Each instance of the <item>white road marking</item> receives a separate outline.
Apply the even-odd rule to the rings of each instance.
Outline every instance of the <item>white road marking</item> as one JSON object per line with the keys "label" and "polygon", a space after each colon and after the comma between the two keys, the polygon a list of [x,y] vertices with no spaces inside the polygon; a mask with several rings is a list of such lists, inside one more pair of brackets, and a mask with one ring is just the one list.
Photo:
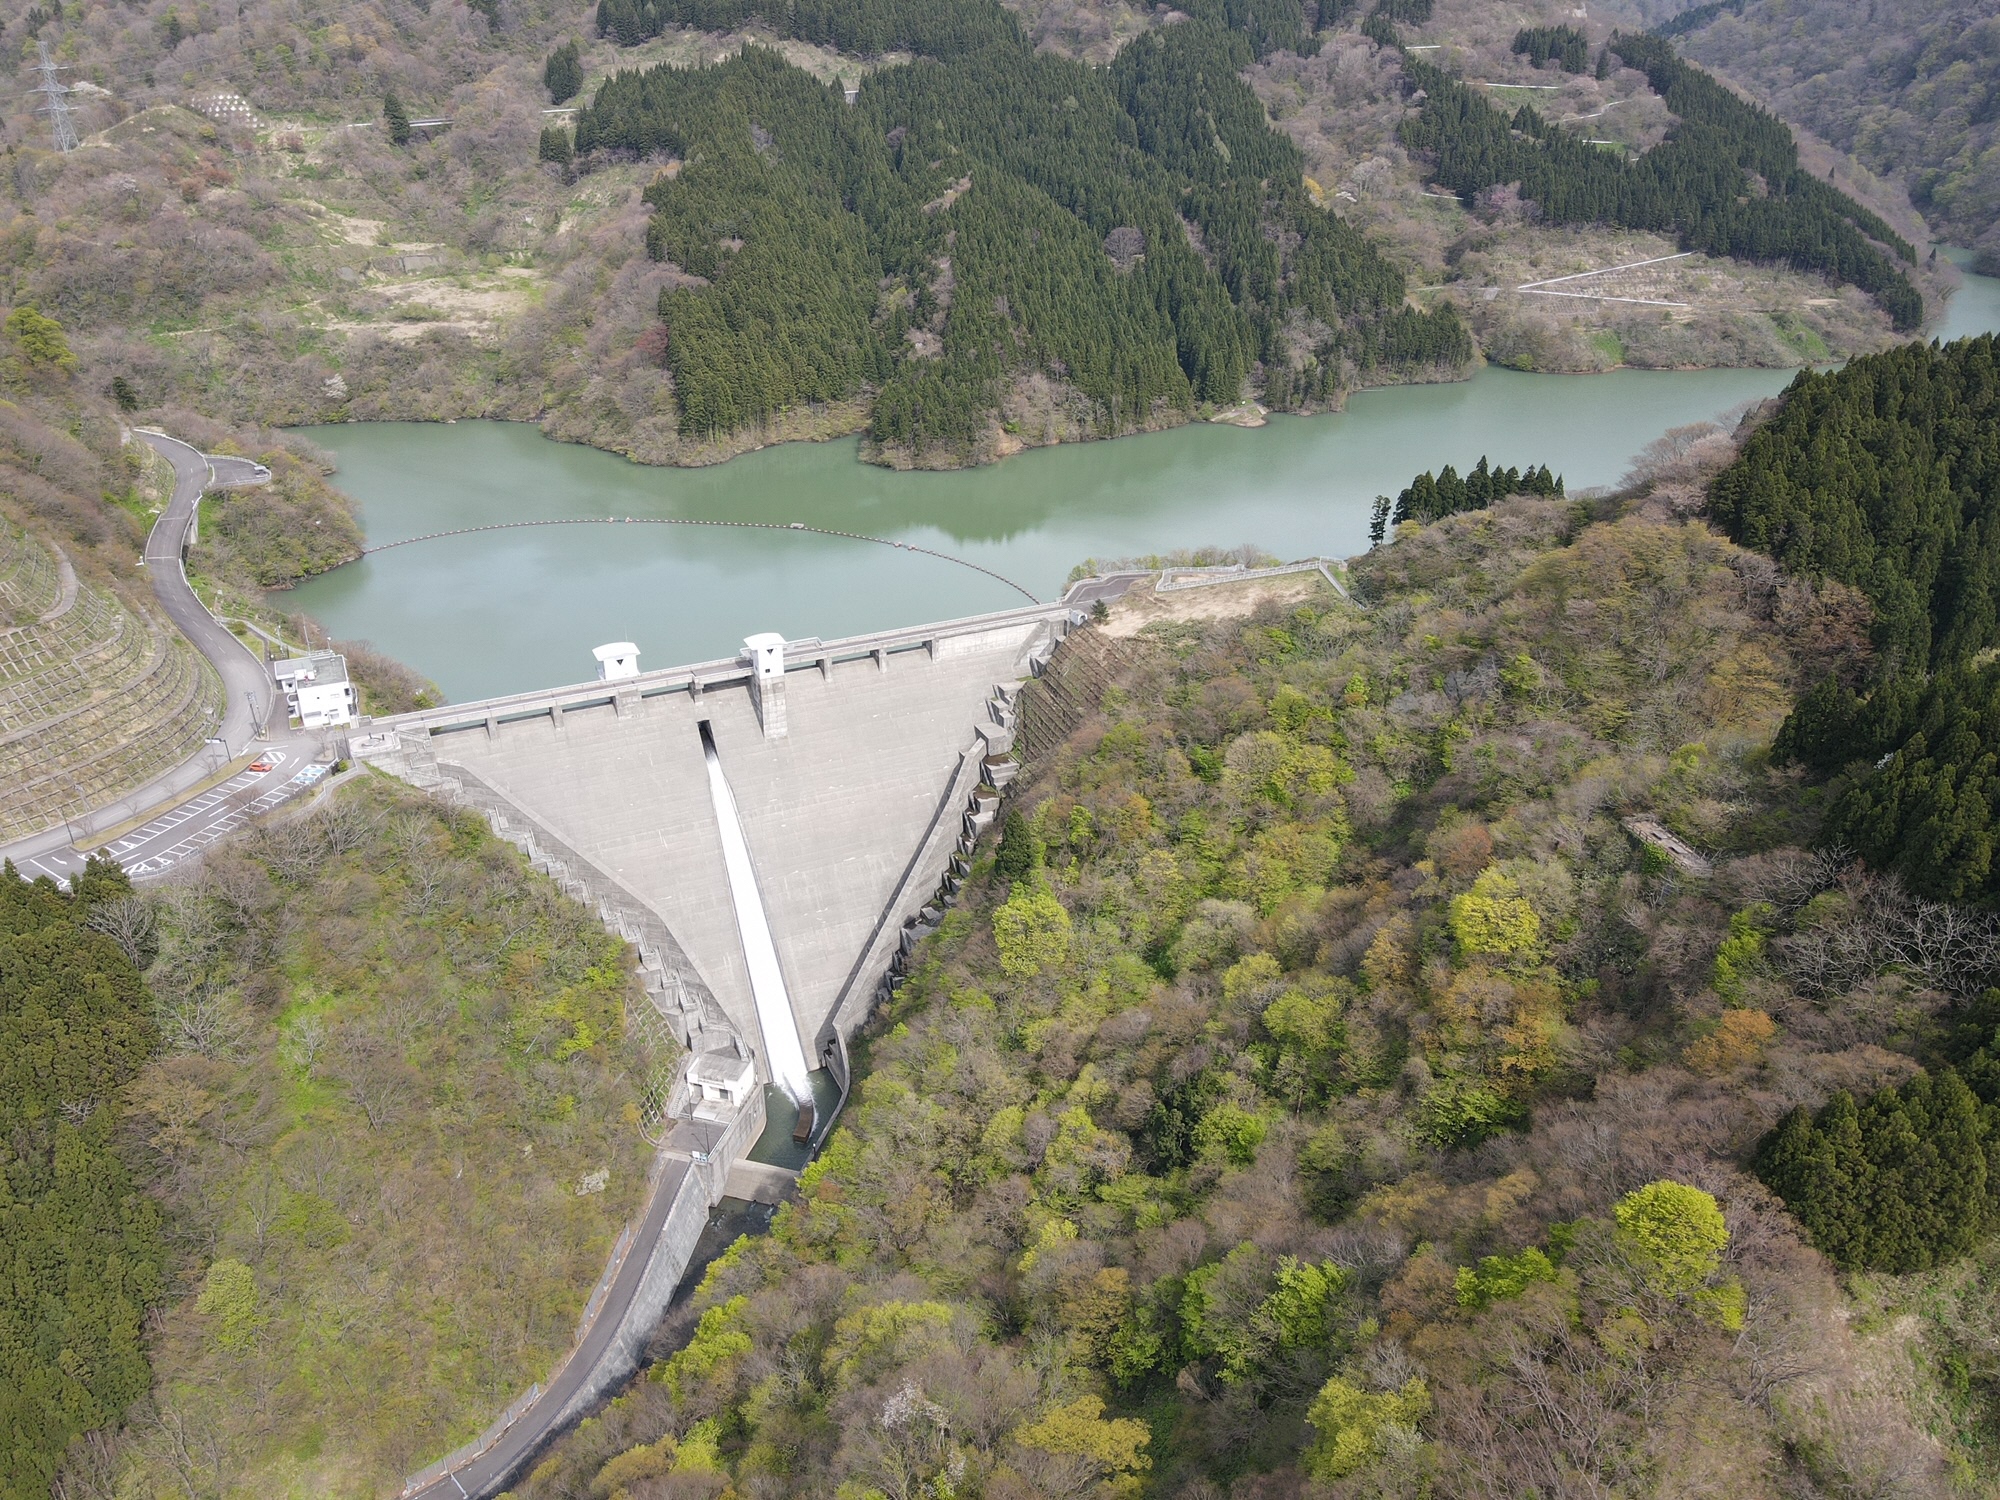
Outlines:
{"label": "white road marking", "polygon": [[[329,768],[311,762],[282,780],[276,775],[277,766],[290,758],[284,750],[265,752],[274,765],[271,773],[242,772],[142,826],[106,847],[134,877],[163,873],[321,780]],[[27,863],[58,880],[65,880],[84,865],[86,856],[65,851],[66,856],[54,854]],[[235,798],[261,783],[267,788],[256,796],[229,806]],[[157,846],[185,828],[187,833],[162,849]],[[142,855],[136,862],[127,862],[124,856]]]}

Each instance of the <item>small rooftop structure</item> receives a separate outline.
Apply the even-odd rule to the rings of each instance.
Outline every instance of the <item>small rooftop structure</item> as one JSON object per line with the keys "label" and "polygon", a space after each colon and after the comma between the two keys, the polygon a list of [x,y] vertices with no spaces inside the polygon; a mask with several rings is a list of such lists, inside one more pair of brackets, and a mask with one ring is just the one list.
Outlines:
{"label": "small rooftop structure", "polygon": [[688,1063],[686,1076],[691,1091],[698,1100],[740,1105],[747,1102],[757,1087],[752,1060],[727,1050],[707,1050],[695,1054]]}
{"label": "small rooftop structure", "polygon": [[598,663],[598,681],[616,681],[636,677],[640,670],[638,665],[639,649],[634,642],[623,641],[604,644],[594,648],[593,654]]}
{"label": "small rooftop structure", "polygon": [[354,721],[357,703],[357,691],[350,680],[344,656],[336,651],[308,651],[304,656],[277,662],[273,668],[274,679],[285,698],[289,717],[304,729],[348,725]]}
{"label": "small rooftop structure", "polygon": [[1641,843],[1660,851],[1683,873],[1698,878],[1706,879],[1714,874],[1714,864],[1669,830],[1655,816],[1637,815],[1621,819],[1622,826]]}

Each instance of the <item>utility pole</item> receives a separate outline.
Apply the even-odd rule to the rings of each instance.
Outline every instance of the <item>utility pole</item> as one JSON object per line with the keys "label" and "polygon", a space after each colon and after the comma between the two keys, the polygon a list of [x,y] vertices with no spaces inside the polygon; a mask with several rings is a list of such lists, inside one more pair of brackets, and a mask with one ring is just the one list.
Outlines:
{"label": "utility pole", "polygon": [[47,42],[37,39],[38,61],[35,67],[41,78],[40,86],[29,92],[46,96],[47,102],[36,112],[50,115],[55,148],[66,155],[78,148],[79,142],[68,100],[69,87],[61,84],[56,74],[67,69],[52,62]]}

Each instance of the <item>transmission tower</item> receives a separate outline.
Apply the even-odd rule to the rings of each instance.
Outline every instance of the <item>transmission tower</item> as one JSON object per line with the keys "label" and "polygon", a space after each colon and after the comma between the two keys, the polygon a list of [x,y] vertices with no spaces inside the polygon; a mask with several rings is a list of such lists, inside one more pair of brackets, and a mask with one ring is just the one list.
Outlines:
{"label": "transmission tower", "polygon": [[38,40],[38,61],[36,68],[42,83],[30,93],[46,96],[47,102],[36,112],[50,115],[55,146],[60,152],[68,153],[77,149],[79,142],[68,100],[69,87],[61,84],[56,74],[66,69],[52,61],[46,41]]}

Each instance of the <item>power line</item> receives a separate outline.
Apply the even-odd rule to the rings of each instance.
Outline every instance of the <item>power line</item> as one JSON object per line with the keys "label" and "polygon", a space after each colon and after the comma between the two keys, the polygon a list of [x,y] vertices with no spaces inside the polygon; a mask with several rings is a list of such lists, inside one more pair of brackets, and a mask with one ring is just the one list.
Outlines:
{"label": "power line", "polygon": [[40,86],[29,92],[46,96],[48,102],[36,112],[50,115],[55,148],[66,155],[78,148],[79,142],[68,100],[70,88],[61,84],[57,75],[64,67],[53,62],[46,41],[37,39],[38,61],[35,67],[42,80]]}

